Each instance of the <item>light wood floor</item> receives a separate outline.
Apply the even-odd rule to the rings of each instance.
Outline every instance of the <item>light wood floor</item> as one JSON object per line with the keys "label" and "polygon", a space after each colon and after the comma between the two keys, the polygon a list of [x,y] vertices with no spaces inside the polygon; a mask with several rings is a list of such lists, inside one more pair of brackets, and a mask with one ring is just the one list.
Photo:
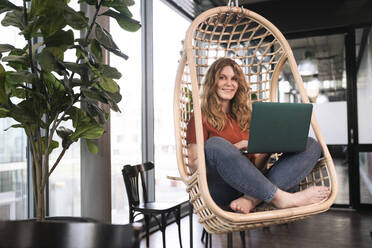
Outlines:
{"label": "light wood floor", "polygon": [[[372,248],[372,208],[370,212],[360,212],[345,210],[330,210],[325,213],[319,214],[309,218],[286,225],[273,226],[268,228],[259,228],[245,232],[246,248],[281,248],[279,247],[288,248],[353,248]],[[180,247],[178,239],[177,224],[172,224],[166,228],[166,244],[168,248],[175,248]],[[200,242],[202,228],[194,214],[193,227],[193,247],[197,248],[205,246]],[[181,224],[182,228],[182,236],[183,248],[190,248],[189,235],[189,221],[188,217],[184,217]],[[227,234],[222,235],[213,235],[212,240],[213,248],[218,248],[227,247]],[[163,248],[161,232],[157,231],[150,236],[150,248]],[[233,233],[233,247],[238,248],[243,247],[240,238],[239,233]],[[145,247],[145,238],[141,242],[141,247]]]}

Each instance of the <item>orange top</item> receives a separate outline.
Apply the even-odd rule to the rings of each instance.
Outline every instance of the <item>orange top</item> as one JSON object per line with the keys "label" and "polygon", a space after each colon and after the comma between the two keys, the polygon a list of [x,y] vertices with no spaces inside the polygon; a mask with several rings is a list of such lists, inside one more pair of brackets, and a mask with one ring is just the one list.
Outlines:
{"label": "orange top", "polygon": [[[226,124],[224,128],[220,131],[211,126],[209,122],[204,118],[203,113],[202,116],[203,131],[204,137],[204,143],[208,139],[212,137],[217,136],[221,137],[234,144],[242,140],[248,140],[249,136],[249,130],[243,131],[238,124],[236,120],[232,117],[230,113],[226,115]],[[187,126],[187,134],[186,138],[187,144],[191,143],[196,144],[195,120],[193,113]],[[254,164],[254,154],[248,154],[247,156]]]}

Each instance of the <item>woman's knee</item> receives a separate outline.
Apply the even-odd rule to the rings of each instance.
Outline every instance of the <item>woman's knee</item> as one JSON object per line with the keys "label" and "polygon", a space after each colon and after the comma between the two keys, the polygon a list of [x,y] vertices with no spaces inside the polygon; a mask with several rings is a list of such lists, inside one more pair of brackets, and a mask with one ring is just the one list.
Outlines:
{"label": "woman's knee", "polygon": [[208,139],[205,144],[205,152],[207,160],[219,159],[223,158],[232,157],[237,155],[235,150],[237,150],[234,145],[225,139],[217,136]]}
{"label": "woman's knee", "polygon": [[224,147],[231,145],[231,143],[227,141],[227,140],[223,138],[218,136],[215,136],[208,139],[205,144],[205,149],[206,151],[213,150],[219,150],[224,149]]}

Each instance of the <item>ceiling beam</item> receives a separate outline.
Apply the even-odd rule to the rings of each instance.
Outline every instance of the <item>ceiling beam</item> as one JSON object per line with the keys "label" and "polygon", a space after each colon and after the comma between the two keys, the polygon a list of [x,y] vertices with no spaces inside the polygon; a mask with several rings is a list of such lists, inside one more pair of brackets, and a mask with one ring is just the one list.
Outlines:
{"label": "ceiling beam", "polygon": [[279,1],[274,1],[251,4],[245,4],[244,7],[261,15],[277,26],[282,33],[286,34],[312,31],[329,29],[350,27],[355,28],[364,27],[372,25],[372,1],[364,0],[317,0],[309,1],[287,0],[283,0]]}

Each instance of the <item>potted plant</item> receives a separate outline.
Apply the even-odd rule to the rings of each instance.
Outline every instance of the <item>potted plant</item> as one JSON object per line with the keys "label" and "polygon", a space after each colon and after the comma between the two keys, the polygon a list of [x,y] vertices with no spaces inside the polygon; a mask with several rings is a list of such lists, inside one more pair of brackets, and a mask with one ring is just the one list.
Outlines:
{"label": "potted plant", "polygon": [[[115,80],[121,77],[120,72],[115,68],[102,63],[103,48],[127,60],[126,55],[121,52],[106,29],[97,23],[97,16],[101,15],[108,16],[116,20],[123,30],[136,32],[140,27],[140,23],[133,19],[128,7],[134,4],[134,0],[79,0],[79,3],[85,3],[92,6],[95,12],[90,21],[83,12],[75,10],[68,5],[69,0],[23,0],[23,6],[18,6],[6,0],[0,0],[0,13],[7,12],[1,23],[4,26],[13,26],[19,29],[27,43],[26,47],[16,47],[11,44],[0,44],[0,118],[11,117],[18,123],[8,128],[23,128],[28,138],[32,157],[32,163],[34,194],[37,213],[37,220],[45,220],[45,208],[44,197],[45,187],[49,177],[61,160],[71,144],[82,138],[86,140],[89,150],[93,153],[98,153],[98,149],[93,141],[101,137],[104,132],[103,125],[108,118],[108,113],[103,106],[107,105],[112,111],[120,111],[117,104],[121,99],[120,89]],[[64,60],[64,54],[70,50],[74,50],[77,58],[75,62],[68,62]],[[49,164],[49,158],[54,149],[60,146],[62,150],[53,164]],[[81,38],[74,37],[74,30],[85,30],[85,36]],[[66,128],[67,120],[72,122],[73,128]],[[62,140],[61,145],[55,139],[57,134]],[[82,108],[76,107],[77,102],[81,104]],[[11,69],[6,70],[3,65],[7,65]]]}

